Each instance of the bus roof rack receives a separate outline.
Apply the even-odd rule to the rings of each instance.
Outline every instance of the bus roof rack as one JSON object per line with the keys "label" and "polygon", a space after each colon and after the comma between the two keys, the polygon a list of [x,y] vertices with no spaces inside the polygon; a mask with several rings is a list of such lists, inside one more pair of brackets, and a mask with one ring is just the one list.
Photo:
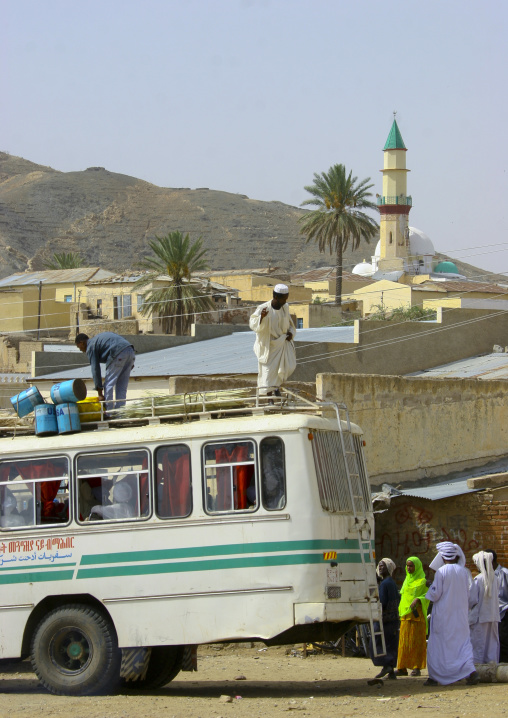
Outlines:
{"label": "bus roof rack", "polygon": [[[97,404],[80,406],[80,421],[83,430],[102,430],[110,428],[195,420],[220,419],[225,417],[280,413],[308,413],[320,416],[329,403],[306,398],[301,393],[282,388],[262,389],[248,387],[244,388],[204,391],[172,395],[148,395],[142,398],[127,400],[124,407],[104,412],[104,402],[100,406],[100,418],[98,415]],[[35,429],[33,415],[19,419],[12,411],[0,416],[0,435],[33,434]]]}

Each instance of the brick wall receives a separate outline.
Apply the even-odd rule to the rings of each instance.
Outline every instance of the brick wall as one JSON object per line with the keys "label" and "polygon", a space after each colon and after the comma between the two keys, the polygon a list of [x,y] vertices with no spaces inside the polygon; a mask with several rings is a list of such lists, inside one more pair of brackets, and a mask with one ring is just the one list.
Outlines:
{"label": "brick wall", "polygon": [[393,498],[387,511],[375,514],[376,554],[377,560],[388,556],[398,565],[394,579],[401,584],[405,576],[405,560],[412,555],[419,557],[429,578],[433,578],[433,572],[427,568],[436,554],[436,544],[447,539],[461,546],[466,556],[467,566],[471,571],[475,568],[472,561],[473,554],[480,550],[493,549],[498,553],[498,562],[508,567],[508,486],[500,489],[489,490],[461,495],[434,501],[406,496]]}

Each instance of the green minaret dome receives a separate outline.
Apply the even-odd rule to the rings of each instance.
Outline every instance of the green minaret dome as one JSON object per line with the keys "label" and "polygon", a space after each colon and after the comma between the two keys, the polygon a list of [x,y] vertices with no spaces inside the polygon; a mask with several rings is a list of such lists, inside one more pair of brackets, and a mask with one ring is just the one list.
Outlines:
{"label": "green minaret dome", "polygon": [[383,150],[402,149],[406,149],[403,139],[397,124],[396,120],[394,119],[390,132]]}

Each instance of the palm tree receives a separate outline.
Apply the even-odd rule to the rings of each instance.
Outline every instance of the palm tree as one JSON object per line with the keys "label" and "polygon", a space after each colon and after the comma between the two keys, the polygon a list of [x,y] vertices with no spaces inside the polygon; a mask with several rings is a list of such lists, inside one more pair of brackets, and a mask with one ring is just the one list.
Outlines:
{"label": "palm tree", "polygon": [[68,253],[62,252],[64,253],[54,253],[52,259],[43,265],[46,269],[53,270],[79,268],[87,266],[85,261],[79,253],[74,253],[72,252]]}
{"label": "palm tree", "polygon": [[[192,272],[207,270],[208,266],[204,257],[206,250],[202,248],[202,239],[198,238],[195,242],[191,242],[188,234],[184,236],[180,231],[174,231],[163,237],[157,237],[148,244],[157,257],[144,259],[137,265],[148,272],[135,283],[135,288],[149,287],[143,294],[143,304],[140,312],[145,316],[155,315],[161,319],[163,331],[167,333],[175,332],[179,337],[190,327],[194,313],[211,311],[214,306],[211,297],[203,292],[200,285],[192,281]],[[153,283],[162,276],[168,281],[168,285],[156,288]]]}
{"label": "palm tree", "polygon": [[351,170],[348,175],[345,166],[341,164],[337,164],[321,174],[314,173],[314,184],[304,187],[313,197],[304,201],[301,206],[313,205],[318,208],[301,217],[301,233],[307,236],[307,243],[311,240],[318,242],[320,252],[324,252],[328,246],[331,254],[336,253],[336,277],[335,300],[336,305],[341,305],[342,285],[343,253],[351,241],[352,251],[357,249],[363,237],[368,243],[379,228],[377,222],[363,213],[362,209],[375,209],[376,205],[368,200],[372,195],[369,191],[373,186],[368,178],[358,183],[357,177],[353,177]]}

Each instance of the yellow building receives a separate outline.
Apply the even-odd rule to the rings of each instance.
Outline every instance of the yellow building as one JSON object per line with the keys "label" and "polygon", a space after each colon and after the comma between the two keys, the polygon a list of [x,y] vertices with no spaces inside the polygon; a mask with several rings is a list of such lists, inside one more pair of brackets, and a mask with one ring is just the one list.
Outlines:
{"label": "yellow building", "polygon": [[[414,306],[418,306],[428,309],[433,309],[439,306],[453,308],[465,307],[470,308],[496,308],[495,301],[500,302],[498,306],[502,309],[501,300],[508,300],[508,288],[484,283],[467,281],[427,281],[417,284],[404,284],[387,280],[380,280],[367,287],[361,288],[348,297],[363,303],[362,316],[366,316],[384,311],[389,312],[401,308],[407,309]],[[474,301],[478,302],[474,306],[470,303]]]}
{"label": "yellow building", "polygon": [[[80,328],[85,331],[92,326],[100,326],[101,331],[108,330],[123,333],[163,333],[162,322],[156,314],[145,316],[142,312],[144,293],[152,288],[160,288],[168,284],[169,279],[163,276],[159,277],[155,282],[142,288],[136,288],[136,283],[142,276],[142,272],[124,272],[88,282],[80,300],[80,311],[83,315],[80,320]],[[207,317],[200,317],[196,320],[213,323],[221,321],[225,312],[233,309],[238,304],[237,291],[214,282],[200,274],[194,281],[201,285],[201,289],[210,296],[214,304],[214,310]]]}
{"label": "yellow building", "polygon": [[227,270],[200,272],[196,273],[196,277],[208,278],[212,281],[237,290],[239,298],[244,302],[262,303],[271,299],[275,285],[279,283],[284,283],[288,285],[290,290],[290,301],[312,301],[312,291],[300,284],[295,285],[290,282],[289,273],[273,269],[239,270]]}
{"label": "yellow building", "polygon": [[[312,290],[312,301],[325,302],[335,302],[335,289],[336,267],[321,267],[323,268],[313,269],[291,275],[291,281],[295,284],[300,284],[304,287]],[[344,271],[342,277],[342,297],[350,295],[358,289],[375,283],[374,280],[355,274]]]}
{"label": "yellow building", "polygon": [[52,270],[15,274],[0,280],[0,300],[2,307],[0,319],[0,334],[29,332],[35,335],[68,334],[73,320],[72,313],[74,309],[72,305],[78,302],[87,282],[93,278],[104,278],[112,274],[97,267],[77,268],[79,269]]}

